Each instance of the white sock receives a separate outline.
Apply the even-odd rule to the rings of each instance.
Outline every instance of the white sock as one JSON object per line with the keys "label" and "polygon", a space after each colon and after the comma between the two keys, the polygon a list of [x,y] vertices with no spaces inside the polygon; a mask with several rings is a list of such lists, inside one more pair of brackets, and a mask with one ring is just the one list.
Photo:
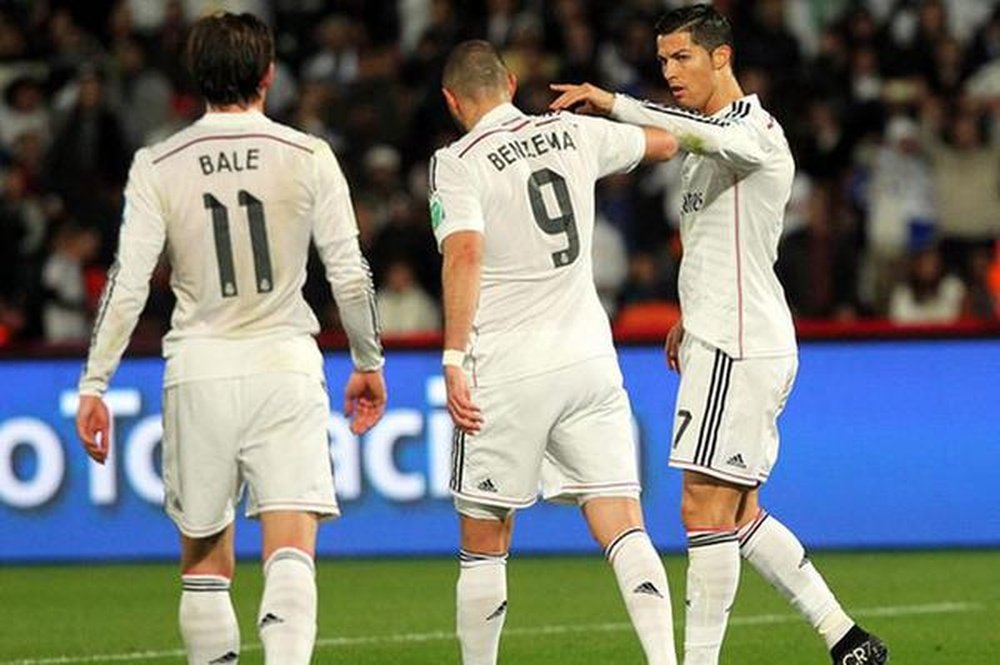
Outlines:
{"label": "white sock", "polygon": [[238,624],[229,594],[230,580],[223,576],[209,575],[182,575],[183,588],[179,610],[179,620],[180,630],[187,654],[189,665],[207,665],[211,663],[237,663],[240,649],[240,638]]}
{"label": "white sock", "polygon": [[314,563],[310,556],[296,548],[286,547],[275,551],[264,565],[265,582],[258,619],[258,627],[265,654],[265,662],[269,665],[309,665],[312,654],[316,632],[317,598]]}
{"label": "white sock", "polygon": [[685,633],[684,665],[717,665],[723,639],[739,582],[740,558],[736,530],[728,531],[702,531],[688,532],[687,607]]}
{"label": "white sock", "polygon": [[649,665],[676,665],[676,659],[668,582],[662,562],[645,531],[639,527],[626,531],[615,538],[604,551],[615,573],[631,621],[639,637]]}
{"label": "white sock", "polygon": [[460,554],[460,572],[456,588],[457,632],[461,647],[463,665],[496,665],[498,656],[500,637],[505,620],[507,608],[506,555],[488,555],[471,553],[463,550]]}
{"label": "white sock", "polygon": [[830,650],[850,629],[854,624],[853,620],[845,613],[822,577],[810,561],[803,546],[793,533],[762,508],[755,519],[739,530],[741,554],[759,573],[781,592],[821,635]]}

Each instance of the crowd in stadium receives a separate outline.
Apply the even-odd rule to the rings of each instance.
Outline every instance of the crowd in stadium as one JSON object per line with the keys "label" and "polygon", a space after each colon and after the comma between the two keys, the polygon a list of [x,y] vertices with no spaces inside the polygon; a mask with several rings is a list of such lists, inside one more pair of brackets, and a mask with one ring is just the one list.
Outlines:
{"label": "crowd in stadium", "polygon": [[[113,261],[122,206],[122,190],[134,149],[164,138],[197,117],[203,109],[184,71],[182,50],[187,25],[202,12],[220,8],[251,11],[267,19],[276,31],[278,76],[266,102],[269,116],[330,141],[351,184],[362,244],[375,273],[386,334],[439,330],[439,262],[427,212],[427,161],[433,150],[459,136],[439,94],[441,65],[450,46],[465,38],[484,37],[497,44],[520,81],[516,103],[528,112],[544,113],[554,96],[548,83],[591,81],[613,90],[670,103],[656,58],[654,21],[672,3],[655,0],[588,1],[584,0],[447,0],[252,2],[111,0],[88,2],[9,0],[0,8],[0,345],[39,341],[73,344],[86,341],[107,268]],[[986,0],[718,0],[715,5],[735,20],[740,81],[784,126],[798,166],[777,268],[794,312],[801,317],[846,320],[883,316],[900,323],[946,323],[965,319],[996,321],[1000,314],[1000,10]],[[623,319],[674,307],[679,256],[680,159],[606,179],[599,188],[594,248],[595,280],[609,315]],[[172,305],[167,268],[157,271],[138,335],[154,339],[166,330]],[[327,326],[336,327],[336,312],[317,262],[305,290]]]}

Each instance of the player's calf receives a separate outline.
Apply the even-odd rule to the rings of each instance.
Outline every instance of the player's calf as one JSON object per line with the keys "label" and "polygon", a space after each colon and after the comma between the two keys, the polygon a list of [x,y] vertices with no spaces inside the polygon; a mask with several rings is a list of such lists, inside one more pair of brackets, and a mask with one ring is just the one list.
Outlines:
{"label": "player's calf", "polygon": [[258,619],[258,627],[265,654],[265,662],[269,665],[309,665],[314,645],[316,632],[317,598],[314,561],[310,556],[297,548],[285,547],[277,550],[269,557],[264,566],[265,584]]}

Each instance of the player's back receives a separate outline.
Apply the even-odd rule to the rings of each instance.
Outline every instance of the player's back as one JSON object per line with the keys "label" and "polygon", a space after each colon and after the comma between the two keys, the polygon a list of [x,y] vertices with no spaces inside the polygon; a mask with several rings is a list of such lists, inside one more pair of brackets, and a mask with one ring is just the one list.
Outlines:
{"label": "player's back", "polygon": [[[171,286],[177,302],[163,350],[176,367],[168,366],[168,383],[172,374],[232,375],[242,353],[236,348],[264,340],[306,339],[318,330],[317,320],[302,296],[317,193],[317,153],[330,149],[319,140],[272,121],[258,112],[210,113],[179,133],[138,153],[132,177],[144,179],[131,189],[130,195],[156,197],[147,203],[162,212],[166,238],[166,250],[171,269]],[[215,370],[200,369],[205,365],[216,365]]]}
{"label": "player's back", "polygon": [[614,354],[608,320],[593,285],[591,253],[595,210],[594,183],[601,176],[631,168],[642,158],[645,146],[642,130],[599,119],[572,115],[528,116],[507,103],[491,111],[463,139],[436,154],[431,166],[432,214],[439,239],[460,228],[472,217],[481,217],[484,240],[481,295],[470,344],[478,384],[509,381],[595,357]]}
{"label": "player's back", "polygon": [[149,148],[146,155],[165,218],[167,248],[177,305],[172,321],[171,340],[197,336],[220,337],[251,337],[285,330],[311,332],[316,321],[300,295],[312,227],[311,194],[308,182],[314,139],[272,121],[257,113],[212,113],[163,142]]}

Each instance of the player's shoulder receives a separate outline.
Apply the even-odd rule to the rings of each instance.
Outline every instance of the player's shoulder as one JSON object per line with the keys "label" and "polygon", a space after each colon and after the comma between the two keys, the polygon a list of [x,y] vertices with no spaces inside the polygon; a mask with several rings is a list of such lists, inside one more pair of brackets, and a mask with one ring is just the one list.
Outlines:
{"label": "player's shoulder", "polygon": [[255,114],[251,120],[245,124],[229,126],[215,124],[205,121],[205,116],[178,130],[164,138],[151,142],[140,151],[155,166],[197,144],[218,139],[243,138],[259,138],[308,155],[314,155],[330,147],[323,139],[275,121],[261,114]]}

